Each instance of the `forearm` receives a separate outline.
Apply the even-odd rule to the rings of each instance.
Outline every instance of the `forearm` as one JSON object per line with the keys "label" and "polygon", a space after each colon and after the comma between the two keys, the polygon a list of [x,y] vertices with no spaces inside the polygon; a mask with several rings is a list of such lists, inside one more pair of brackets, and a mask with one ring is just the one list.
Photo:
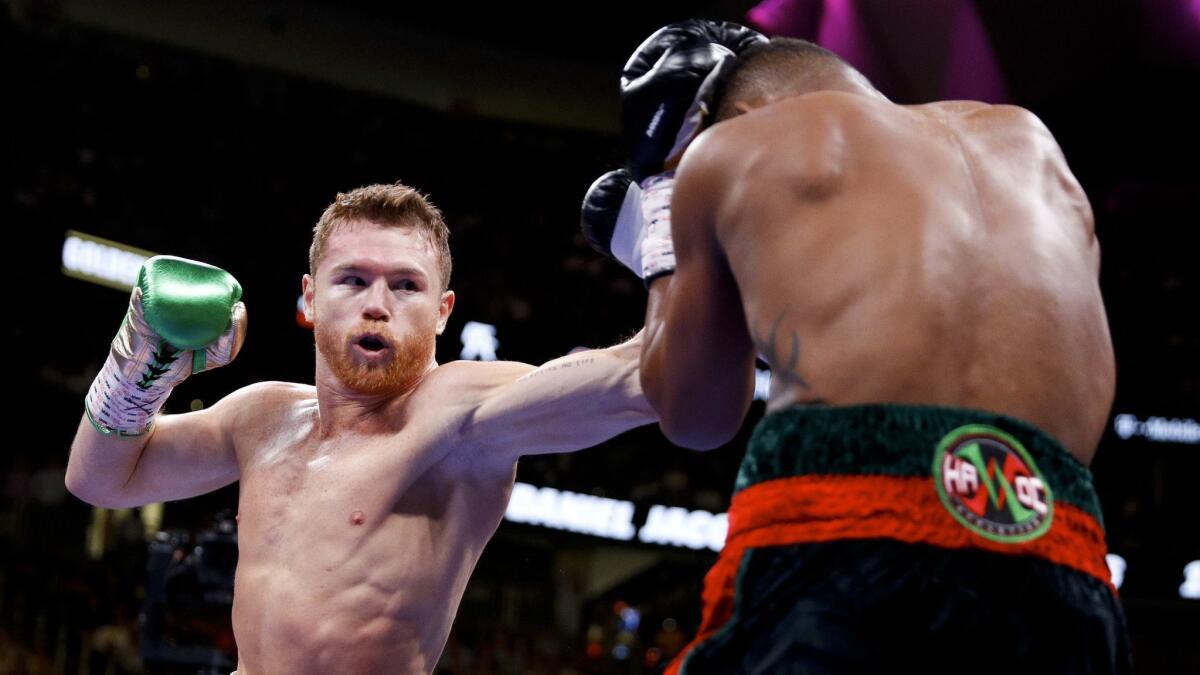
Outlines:
{"label": "forearm", "polygon": [[566,412],[562,429],[573,438],[568,444],[570,450],[590,447],[631,429],[656,422],[658,418],[643,392],[639,375],[640,361],[643,339],[640,333],[632,340],[609,348],[578,353],[564,358],[580,357],[573,369],[567,373],[562,382],[566,394],[559,403]]}
{"label": "forearm", "polygon": [[694,448],[695,443],[684,443],[686,432],[689,428],[685,420],[681,420],[684,394],[677,385],[669,356],[672,351],[671,340],[672,336],[667,324],[668,306],[671,300],[670,287],[675,275],[666,275],[654,280],[649,287],[644,333],[645,344],[641,353],[640,370],[639,374],[644,393],[649,403],[658,414],[662,431],[672,442]]}
{"label": "forearm", "polygon": [[645,396],[658,415],[662,432],[675,444],[696,450],[711,449],[726,443],[739,429],[753,395],[753,346],[737,325],[715,328],[703,307],[677,307],[682,300],[671,291],[676,276],[668,275],[653,281],[650,286],[645,325],[645,343],[641,356],[640,378]]}
{"label": "forearm", "polygon": [[553,360],[508,379],[503,374],[466,421],[464,430],[478,447],[503,453],[504,457],[580,450],[593,446],[630,429],[654,422],[657,418],[643,396],[638,375],[642,337],[605,349],[581,351]]}
{"label": "forearm", "polygon": [[78,498],[96,506],[114,508],[133,505],[124,502],[121,493],[133,473],[153,431],[137,436],[122,436],[118,434],[104,434],[97,430],[85,413],[81,418],[70,452],[65,479],[67,489]]}
{"label": "forearm", "polygon": [[602,426],[611,421],[622,427],[621,431],[628,427],[651,423],[657,419],[645,398],[638,373],[644,338],[640,332],[630,340],[607,348],[576,352],[548,362],[523,376],[518,383],[526,388],[524,394],[531,400],[554,401],[555,406],[567,410],[584,410],[596,414],[596,419]]}

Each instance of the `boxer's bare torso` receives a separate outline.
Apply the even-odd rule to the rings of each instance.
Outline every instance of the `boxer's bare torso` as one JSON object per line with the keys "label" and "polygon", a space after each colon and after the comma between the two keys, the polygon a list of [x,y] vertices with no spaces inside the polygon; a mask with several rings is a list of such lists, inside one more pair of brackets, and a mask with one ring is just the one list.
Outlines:
{"label": "boxer's bare torso", "polygon": [[1114,359],[1097,277],[1100,257],[1090,207],[1051,135],[1034,116],[1019,108],[958,101],[901,107],[880,97],[822,90],[772,103],[716,125],[693,144],[680,166],[672,207],[673,226],[680,255],[680,277],[689,266],[718,281],[674,280],[675,302],[695,304],[714,292],[711,283],[735,284],[735,294],[712,323],[744,312],[744,327],[728,331],[732,341],[748,340],[772,365],[771,410],[804,403],[848,404],[878,402],[939,404],[992,410],[1030,421],[1058,439],[1082,462],[1089,462],[1102,432],[1114,392]]}
{"label": "boxer's bare torso", "polygon": [[[441,652],[470,573],[503,516],[516,469],[511,458],[497,461],[446,430],[454,411],[442,397],[419,388],[409,399],[380,417],[394,422],[374,430],[321,437],[315,388],[300,385],[267,383],[258,386],[260,402],[238,426],[234,438],[241,474],[239,509],[239,559],[234,597],[233,624],[239,650],[239,675],[262,673],[430,673]],[[441,370],[471,365],[450,364],[432,372],[428,380],[438,380]],[[422,388],[436,388],[438,383],[426,381]]]}

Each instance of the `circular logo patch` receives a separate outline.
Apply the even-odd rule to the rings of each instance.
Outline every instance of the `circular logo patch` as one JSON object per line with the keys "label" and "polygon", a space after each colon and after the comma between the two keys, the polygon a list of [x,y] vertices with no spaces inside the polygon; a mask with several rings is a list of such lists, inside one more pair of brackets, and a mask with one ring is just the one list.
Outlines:
{"label": "circular logo patch", "polygon": [[1037,538],[1049,529],[1053,515],[1053,496],[1049,487],[1027,451],[1016,439],[1000,430],[984,425],[969,425],[952,430],[939,444],[934,454],[933,477],[941,501],[957,521],[981,536],[1001,543],[1019,543]]}

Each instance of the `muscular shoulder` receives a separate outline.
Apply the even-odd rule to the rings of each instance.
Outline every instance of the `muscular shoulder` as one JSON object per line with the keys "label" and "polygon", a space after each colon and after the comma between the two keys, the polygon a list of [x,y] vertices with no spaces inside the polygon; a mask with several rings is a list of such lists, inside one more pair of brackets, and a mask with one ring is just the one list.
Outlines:
{"label": "muscular shoulder", "polygon": [[509,361],[472,361],[458,360],[439,365],[426,376],[410,399],[409,405],[414,412],[436,411],[436,415],[466,416],[500,386],[514,381],[536,368],[528,364]]}
{"label": "muscular shoulder", "polygon": [[488,468],[499,468],[501,473],[511,472],[511,462],[497,464],[475,461],[479,457],[474,437],[470,430],[488,401],[495,398],[501,387],[514,382],[536,368],[528,364],[506,361],[479,362],[475,361],[453,361],[438,366],[429,373],[410,397],[406,405],[407,415],[424,429],[431,444],[443,450],[447,461],[442,465],[476,473]]}
{"label": "muscular shoulder", "polygon": [[973,101],[943,101],[906,108],[949,130],[961,144],[992,162],[1007,161],[1019,171],[1026,172],[1049,166],[1052,171],[1065,171],[1065,162],[1060,148],[1046,125],[1031,111],[1015,105],[994,105]]}
{"label": "muscular shoulder", "polygon": [[699,174],[705,180],[697,193],[718,196],[764,184],[763,178],[785,179],[792,185],[801,187],[801,194],[822,198],[837,190],[845,171],[849,147],[854,144],[863,120],[878,112],[878,103],[864,97],[836,92],[821,92],[802,96],[790,97],[716,124],[697,139],[686,153],[679,173]]}
{"label": "muscular shoulder", "polygon": [[232,392],[220,401],[217,405],[237,406],[238,409],[259,412],[265,411],[304,399],[316,399],[315,386],[297,383],[278,381],[263,381],[244,386]]}
{"label": "muscular shoulder", "polygon": [[944,102],[943,108],[956,112],[960,127],[970,135],[972,139],[985,145],[988,150],[999,156],[1018,154],[1065,172],[1066,164],[1061,149],[1048,127],[1032,112],[1016,105],[994,105],[978,104],[974,107],[955,110],[954,105],[964,102]]}
{"label": "muscular shoulder", "polygon": [[474,361],[458,360],[439,365],[428,374],[418,389],[431,394],[441,395],[452,392],[461,394],[476,389],[489,387],[499,383],[510,381],[534,369],[533,365],[510,361]]}
{"label": "muscular shoulder", "polygon": [[1028,178],[1039,175],[1051,181],[1040,194],[1059,194],[1079,216],[1087,234],[1093,234],[1093,216],[1086,194],[1069,168],[1065,156],[1050,130],[1037,115],[1027,109],[1013,105],[990,105],[976,102],[948,101],[916,107],[934,110],[956,129],[969,145],[979,150],[992,167],[1003,160],[1015,171]]}
{"label": "muscular shoulder", "polygon": [[953,126],[976,133],[992,135],[1021,135],[1034,142],[1053,144],[1053,138],[1048,128],[1033,112],[1019,106],[1006,104],[990,104],[974,101],[944,101],[913,107],[914,110],[932,112]]}
{"label": "muscular shoulder", "polygon": [[218,415],[223,426],[236,436],[241,435],[248,429],[260,429],[269,427],[300,405],[308,401],[316,402],[315,388],[310,385],[276,381],[265,381],[248,385],[232,392],[216,403],[211,410]]}

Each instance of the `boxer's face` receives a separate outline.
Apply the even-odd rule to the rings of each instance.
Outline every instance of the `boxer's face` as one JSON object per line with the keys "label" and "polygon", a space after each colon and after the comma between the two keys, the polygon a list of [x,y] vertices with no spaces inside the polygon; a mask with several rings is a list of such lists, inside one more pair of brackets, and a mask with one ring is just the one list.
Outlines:
{"label": "boxer's face", "polygon": [[330,236],[314,279],[306,274],[303,281],[306,317],[313,322],[319,360],[323,359],[333,374],[352,390],[367,394],[398,394],[412,388],[433,362],[436,336],[443,331],[454,302],[454,292],[442,292],[437,253],[424,234],[410,227],[386,227],[358,221],[339,226]]}

